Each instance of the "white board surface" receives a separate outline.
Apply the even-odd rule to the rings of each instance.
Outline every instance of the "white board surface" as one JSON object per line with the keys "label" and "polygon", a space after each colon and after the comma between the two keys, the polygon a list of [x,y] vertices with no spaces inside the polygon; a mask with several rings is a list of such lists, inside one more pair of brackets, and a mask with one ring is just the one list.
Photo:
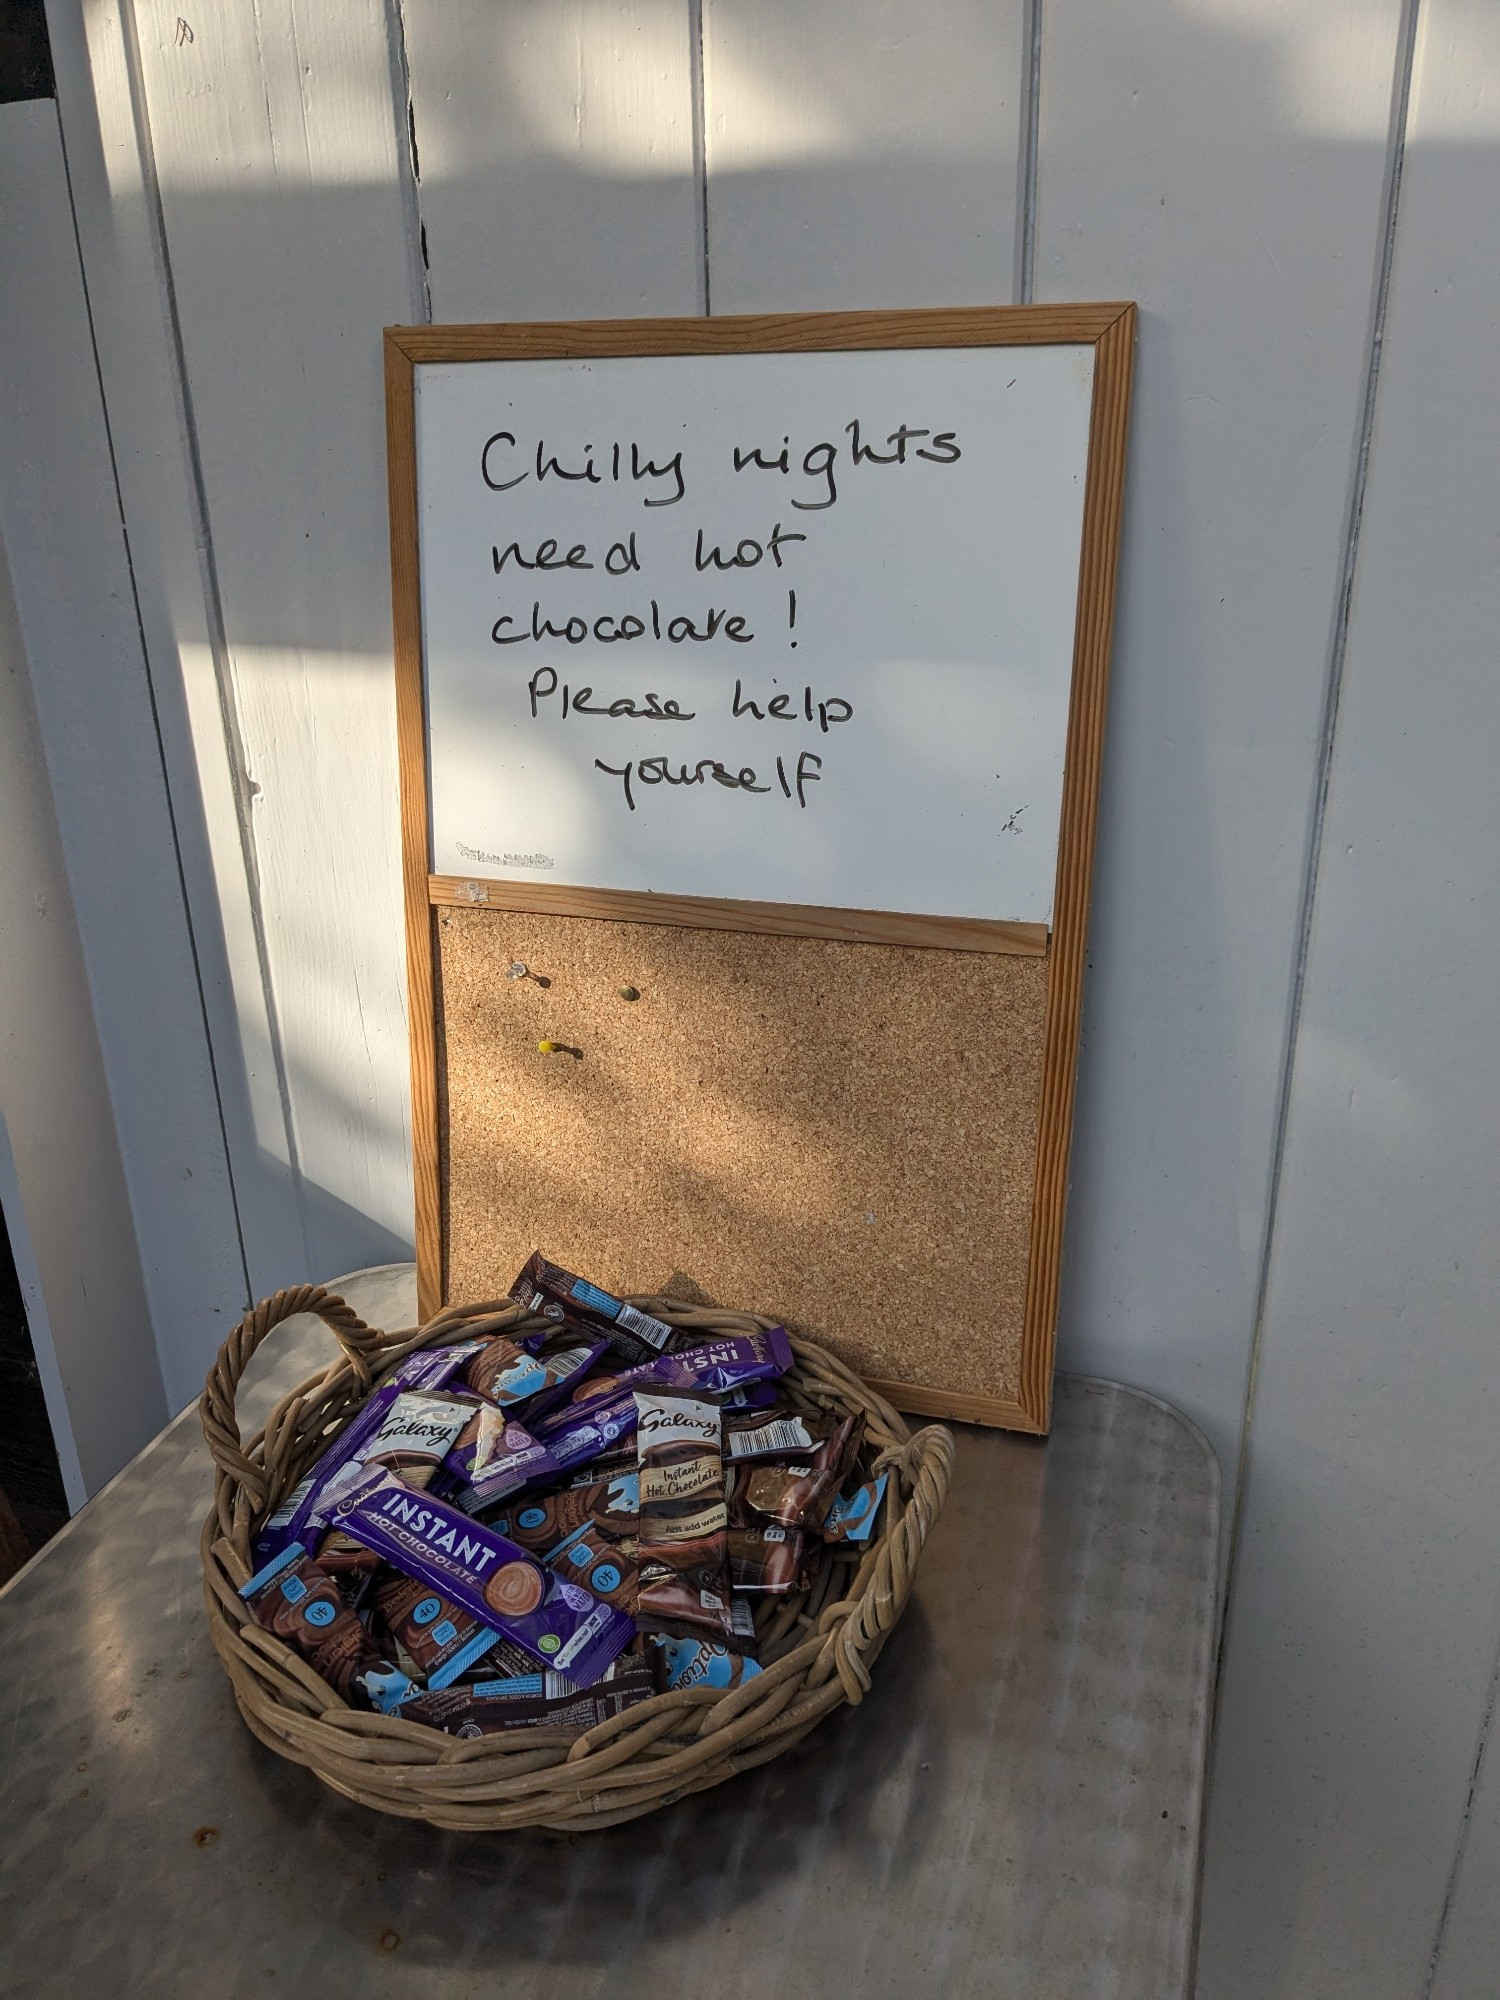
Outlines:
{"label": "white board surface", "polygon": [[416,430],[433,871],[472,878],[1041,923],[1051,920],[1072,661],[1093,367],[1091,346],[1060,346],[420,364],[416,371]]}

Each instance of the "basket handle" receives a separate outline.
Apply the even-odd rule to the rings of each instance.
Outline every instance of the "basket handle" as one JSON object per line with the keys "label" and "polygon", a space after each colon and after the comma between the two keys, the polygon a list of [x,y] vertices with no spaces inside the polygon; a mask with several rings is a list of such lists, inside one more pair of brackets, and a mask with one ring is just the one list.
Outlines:
{"label": "basket handle", "polygon": [[265,1467],[256,1464],[244,1453],[235,1407],[238,1386],[253,1355],[275,1327],[299,1313],[312,1313],[321,1318],[334,1334],[358,1380],[367,1388],[371,1380],[370,1358],[381,1350],[389,1336],[365,1323],[341,1297],[322,1286],[308,1285],[283,1289],[260,1302],[244,1315],[220,1348],[200,1398],[199,1413],[204,1435],[219,1473],[251,1496],[257,1508],[265,1503],[266,1491]]}

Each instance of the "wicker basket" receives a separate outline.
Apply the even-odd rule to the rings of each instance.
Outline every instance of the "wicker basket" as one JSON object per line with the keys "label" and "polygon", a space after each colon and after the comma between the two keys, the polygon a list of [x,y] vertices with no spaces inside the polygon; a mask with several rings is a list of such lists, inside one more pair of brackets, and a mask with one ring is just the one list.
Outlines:
{"label": "wicker basket", "polygon": [[[247,1314],[223,1345],[205,1386],[199,1412],[216,1467],[214,1501],[201,1540],[209,1630],[248,1727],[272,1751],[307,1766],[336,1791],[378,1810],[455,1829],[598,1828],[626,1821],[767,1761],[805,1735],[842,1702],[859,1703],[871,1684],[870,1669],[905,1606],[922,1548],[946,1498],[953,1462],[953,1438],[936,1425],[912,1435],[900,1416],[826,1350],[794,1338],[795,1362],[782,1387],[798,1407],[864,1411],[876,1467],[890,1471],[882,1534],[863,1554],[825,1552],[808,1596],[767,1603],[757,1621],[763,1672],[730,1691],[691,1689],[655,1696],[588,1731],[534,1728],[462,1740],[410,1721],[352,1709],[296,1655],[251,1619],[237,1591],[250,1575],[250,1544],[269,1512],[303,1475],[385,1372],[416,1348],[460,1338],[536,1330],[549,1324],[507,1300],[446,1310],[420,1330],[386,1334],[367,1326],[341,1298],[318,1286],[280,1291]],[[303,1311],[319,1315],[337,1337],[344,1357],[280,1402],[261,1433],[243,1445],[235,1418],[235,1393],[250,1358],[275,1325]],[[633,1302],[660,1318],[711,1337],[770,1326],[768,1320],[646,1297]]]}

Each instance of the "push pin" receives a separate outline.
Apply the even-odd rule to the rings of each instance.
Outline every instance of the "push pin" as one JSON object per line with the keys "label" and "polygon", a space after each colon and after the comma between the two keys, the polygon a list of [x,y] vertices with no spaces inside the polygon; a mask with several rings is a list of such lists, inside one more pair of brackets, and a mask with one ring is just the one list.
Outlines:
{"label": "push pin", "polygon": [[529,979],[543,988],[549,987],[551,983],[550,979],[533,973],[524,962],[515,961],[508,968],[506,974],[507,980],[516,981]]}
{"label": "push pin", "polygon": [[639,1001],[640,995],[639,990],[632,985],[625,985],[618,989],[619,996],[623,1001],[630,1002]]}
{"label": "push pin", "polygon": [[579,1048],[548,1039],[537,1042],[538,1051],[544,1055],[563,1054],[571,1056],[576,1060],[583,1060],[583,1051]]}

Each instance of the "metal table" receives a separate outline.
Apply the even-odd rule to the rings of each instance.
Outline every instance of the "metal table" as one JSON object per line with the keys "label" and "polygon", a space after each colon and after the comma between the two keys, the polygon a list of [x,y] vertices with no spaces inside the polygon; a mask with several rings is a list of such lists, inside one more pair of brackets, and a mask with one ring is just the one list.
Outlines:
{"label": "metal table", "polygon": [[[183,1414],[18,1577],[0,1599],[0,1821],[0,1993],[218,2000],[292,1993],[537,2000],[702,1994],[706,2000],[876,2000],[922,1994],[1064,2000],[1162,2000],[1190,1992],[1216,1591],[1218,1474],[1205,1440],[1163,1403],[1108,1382],[1061,1378],[1050,1442],[961,1429],[954,1489],[903,1624],[882,1654],[873,1694],[769,1766],[630,1826],[582,1835],[442,1833],[361,1810],[260,1747],[241,1724],[204,1629],[196,1549],[210,1471],[194,1412]],[[273,1399],[331,1356],[322,1325],[300,1319],[268,1340],[241,1398],[252,1429]],[[395,1265],[344,1281],[346,1296],[374,1324],[410,1324],[415,1300],[410,1267]]]}

